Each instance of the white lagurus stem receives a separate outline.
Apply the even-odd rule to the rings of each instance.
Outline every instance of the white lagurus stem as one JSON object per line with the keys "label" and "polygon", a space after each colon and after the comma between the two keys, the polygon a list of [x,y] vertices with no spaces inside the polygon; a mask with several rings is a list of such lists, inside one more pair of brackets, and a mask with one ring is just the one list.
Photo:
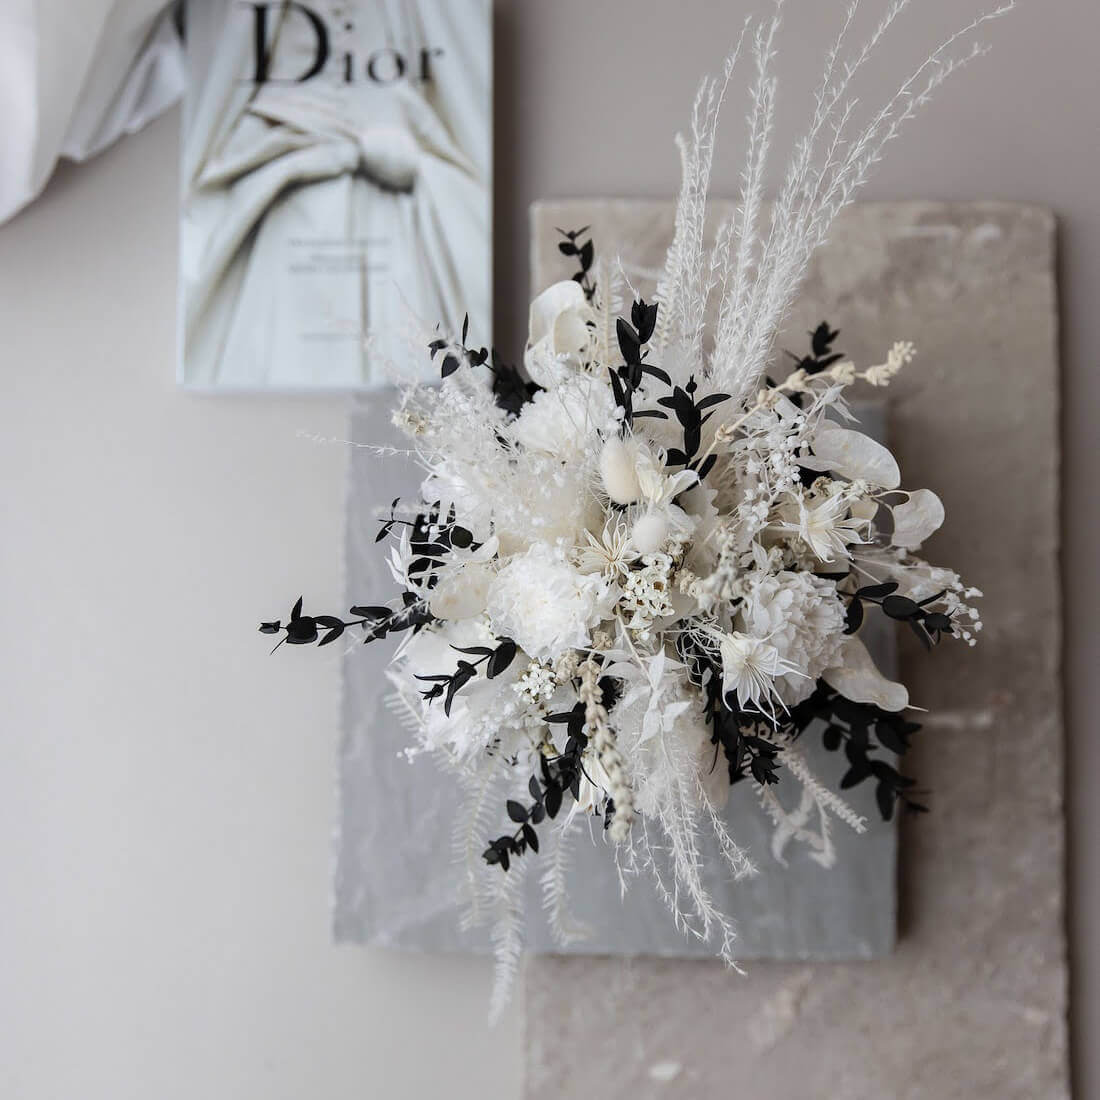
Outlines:
{"label": "white lagurus stem", "polygon": [[614,805],[614,813],[608,831],[613,842],[620,845],[627,839],[635,817],[633,792],[625,775],[624,759],[616,744],[614,734],[609,725],[607,712],[602,703],[599,685],[599,666],[591,655],[581,668],[580,698],[585,707],[585,721],[595,754],[608,780],[608,794]]}

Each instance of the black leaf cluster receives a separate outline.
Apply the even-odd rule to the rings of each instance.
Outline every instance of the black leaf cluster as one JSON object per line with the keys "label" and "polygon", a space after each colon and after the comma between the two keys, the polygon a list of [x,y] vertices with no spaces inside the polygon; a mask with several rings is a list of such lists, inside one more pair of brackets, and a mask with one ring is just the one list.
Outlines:
{"label": "black leaf cluster", "polygon": [[841,789],[848,789],[868,780],[874,780],[877,805],[884,820],[890,820],[899,801],[911,812],[926,812],[927,807],[915,800],[915,781],[900,774],[894,766],[873,754],[880,747],[900,757],[909,749],[912,736],[922,727],[897,713],[886,711],[872,704],[853,702],[822,681],[818,681],[814,691],[808,699],[792,708],[789,718],[792,730],[800,734],[816,719],[824,723],[823,744],[830,752],[843,748],[849,766],[840,783]]}
{"label": "black leaf cluster", "polygon": [[704,711],[707,725],[711,727],[711,743],[715,745],[716,765],[719,748],[725,758],[731,785],[750,776],[761,785],[778,783],[778,748],[755,734],[757,724],[763,716],[759,712],[743,710],[733,692],[723,698],[721,665],[713,654],[695,644],[685,632],[678,637],[677,648],[688,669],[692,681],[703,690],[705,699]]}
{"label": "black leaf cluster", "polygon": [[285,625],[279,620],[265,622],[260,625],[260,632],[267,634],[286,634],[274,648],[283,644],[304,645],[315,643],[322,646],[335,641],[350,627],[361,627],[364,632],[363,642],[371,642],[391,633],[410,629],[416,632],[433,618],[423,601],[413,592],[405,592],[403,596],[403,606],[397,609],[381,606],[353,606],[349,612],[354,618],[347,620],[329,614],[313,615],[303,614],[303,597],[297,600]]}
{"label": "black leaf cluster", "polygon": [[572,277],[582,288],[588,301],[593,300],[598,285],[589,277],[595,255],[592,239],[582,239],[591,227],[585,226],[574,230],[557,230],[563,239],[558,244],[559,251],[566,257],[576,257],[579,269]]}
{"label": "black leaf cluster", "polygon": [[455,672],[448,674],[418,675],[414,678],[430,685],[421,692],[422,697],[430,703],[439,698],[444,698],[444,712],[449,717],[454,699],[458,691],[478,675],[480,667],[484,665],[487,678],[493,679],[508,668],[516,657],[517,647],[513,639],[499,639],[497,646],[451,647],[458,652],[477,657],[475,661],[459,659]]}
{"label": "black leaf cluster", "polygon": [[[803,370],[810,376],[820,373],[843,358],[843,353],[831,350],[840,330],[833,330],[826,321],[822,321],[809,335],[811,339],[811,352],[801,357],[789,351],[785,353],[796,362],[798,368]],[[793,394],[788,397],[797,407],[802,408],[804,394]],[[807,484],[820,475],[803,469],[803,481]],[[768,378],[769,383],[776,384]]]}
{"label": "black leaf cluster", "polygon": [[667,386],[671,386],[671,379],[665,371],[645,362],[645,346],[652,337],[657,320],[658,306],[639,299],[632,304],[631,321],[619,317],[616,324],[617,341],[624,363],[615,368],[608,367],[615,403],[623,410],[623,429],[629,428],[636,417],[652,417],[666,419],[668,415],[658,410],[635,411],[633,397],[647,375],[657,378]]}
{"label": "black leaf cluster", "polygon": [[839,330],[833,330],[826,321],[822,321],[810,334],[811,342],[811,350],[808,355],[801,357],[788,353],[797,363],[798,367],[811,376],[822,372],[843,358],[843,353],[833,350],[833,345],[839,334]]}
{"label": "black leaf cluster", "polygon": [[456,523],[455,510],[451,507],[445,517],[441,515],[438,504],[417,515],[413,520],[400,519],[395,513],[400,498],[392,500],[390,517],[382,524],[375,541],[380,542],[393,532],[394,528],[401,526],[409,528],[409,545],[412,557],[407,571],[411,578],[416,578],[418,587],[430,589],[436,585],[436,571],[452,548],[476,549],[481,545],[475,542],[470,531]]}
{"label": "black leaf cluster", "polygon": [[[911,811],[922,812],[927,808],[916,800],[915,781],[900,774],[893,765],[874,755],[879,747],[900,757],[909,749],[911,736],[922,727],[899,714],[868,704],[851,701],[822,681],[818,681],[812,694],[780,718],[776,732],[798,738],[816,721],[823,723],[823,745],[832,752],[843,747],[849,766],[840,784],[844,790],[872,778],[876,784],[876,799],[883,818],[889,821],[899,800]],[[735,695],[722,696],[720,662],[716,656],[692,642],[688,634],[682,634],[677,647],[693,681],[704,691],[706,720],[712,731],[711,741],[725,756],[731,785],[748,777],[762,785],[778,782],[777,747],[754,733],[762,716],[759,712],[741,709]]]}
{"label": "black leaf cluster", "polygon": [[446,378],[456,372],[464,363],[470,367],[487,366],[493,377],[492,388],[497,404],[507,412],[516,415],[522,408],[541,389],[536,384],[525,379],[517,367],[504,361],[495,348],[490,352],[486,347],[472,348],[466,346],[469,326],[468,313],[463,322],[461,343],[457,346],[442,338],[435,339],[428,344],[432,361],[442,354],[440,367],[441,377]]}
{"label": "black leaf cluster", "polygon": [[492,389],[498,406],[513,415],[518,415],[526,403],[530,402],[541,389],[537,384],[524,378],[516,366],[503,362],[494,347],[491,362],[491,368],[493,375]]}
{"label": "black leaf cluster", "polygon": [[673,410],[683,430],[683,448],[669,448],[666,459],[667,466],[682,465],[689,469],[695,469],[702,481],[709,473],[718,457],[713,454],[707,456],[696,469],[695,460],[701,444],[701,428],[714,414],[714,407],[729,399],[729,394],[713,393],[699,399],[695,398],[699,387],[692,375],[685,387],[674,386],[672,394],[658,399],[658,404]]}
{"label": "black leaf cluster", "polygon": [[919,602],[896,594],[898,585],[895,581],[879,584],[861,587],[852,594],[847,612],[845,633],[852,634],[858,630],[864,619],[864,604],[868,603],[879,606],[888,617],[907,624],[927,650],[939,642],[944,634],[953,635],[953,621],[948,613],[929,611],[927,605],[934,603],[945,595],[945,589]]}
{"label": "black leaf cluster", "polygon": [[514,832],[504,834],[490,841],[483,854],[485,861],[492,865],[498,864],[507,872],[512,857],[523,855],[527,850],[538,851],[538,837],[534,827],[545,818],[555,819],[567,794],[579,799],[579,787],[583,772],[581,757],[588,743],[588,737],[584,732],[586,707],[579,701],[570,711],[548,716],[548,724],[566,724],[568,737],[565,749],[558,757],[540,757],[540,775],[531,775],[528,785],[531,801],[528,805],[509,799],[505,806],[509,819],[518,826]]}
{"label": "black leaf cluster", "polygon": [[485,366],[489,359],[489,350],[485,347],[474,349],[466,346],[469,328],[469,314],[464,317],[460,344],[457,346],[442,338],[435,339],[428,344],[432,361],[442,353],[442,358],[440,366],[441,377],[445,378],[456,372],[464,362],[471,367]]}

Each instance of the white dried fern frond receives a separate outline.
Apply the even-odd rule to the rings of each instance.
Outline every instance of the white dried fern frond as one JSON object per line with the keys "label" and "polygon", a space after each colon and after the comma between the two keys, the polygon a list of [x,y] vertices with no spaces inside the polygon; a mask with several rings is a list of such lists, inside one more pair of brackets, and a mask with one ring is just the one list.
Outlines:
{"label": "white dried fern frond", "polygon": [[466,794],[458,820],[462,823],[453,836],[453,852],[455,860],[463,870],[463,910],[459,924],[464,931],[484,923],[486,907],[491,903],[490,876],[486,874],[487,868],[482,857],[486,837],[490,835],[495,821],[498,774],[494,767],[483,767],[477,774],[463,775],[461,781]]}
{"label": "white dried fern frond", "polygon": [[551,849],[547,856],[547,865],[540,879],[540,885],[549,928],[556,943],[564,947],[587,939],[591,933],[591,929],[572,914],[569,904],[568,881],[570,843],[579,821],[575,812],[571,812],[552,832]]}
{"label": "white dried fern frond", "polygon": [[520,860],[515,863],[507,874],[494,876],[494,918],[489,932],[494,954],[493,986],[490,999],[489,1020],[490,1026],[495,1025],[509,1002],[514,985],[524,945],[524,919],[525,911],[523,889],[526,878],[527,862]]}
{"label": "white dried fern frond", "polygon": [[[791,812],[783,806],[774,790],[766,785],[759,785],[758,793],[762,806],[775,827],[771,844],[773,857],[785,866],[784,851],[792,840],[805,844],[810,850],[810,857],[826,868],[835,866],[836,854],[831,838],[830,815],[835,816],[858,833],[866,832],[866,820],[854,811],[848,803],[826,787],[813,775],[801,752],[788,746],[780,750],[777,760],[801,786],[802,792],[798,807]],[[809,823],[816,816],[816,831]]]}

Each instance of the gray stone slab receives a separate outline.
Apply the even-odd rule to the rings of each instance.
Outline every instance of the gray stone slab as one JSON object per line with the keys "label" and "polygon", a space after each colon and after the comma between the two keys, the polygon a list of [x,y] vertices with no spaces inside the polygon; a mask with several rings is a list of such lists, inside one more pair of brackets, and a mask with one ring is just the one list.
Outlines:
{"label": "gray stone slab", "polygon": [[[410,737],[386,706],[385,669],[393,644],[384,641],[370,646],[352,643],[343,658],[343,737],[339,771],[340,819],[337,841],[334,920],[337,940],[428,951],[486,951],[489,945],[483,929],[464,931],[459,923],[462,870],[449,843],[463,803],[453,779],[424,757],[411,764],[401,754]],[[839,866],[828,871],[810,859],[807,849],[791,844],[783,867],[769,856],[771,826],[747,788],[737,788],[724,811],[731,833],[753,853],[761,872],[750,880],[734,885],[713,841],[704,836],[705,883],[716,901],[740,920],[738,951],[740,958],[845,959],[878,957],[893,949],[896,923],[895,880],[896,828],[879,822],[870,786],[854,791],[850,800],[871,825],[862,837],[837,824],[833,833]],[[589,837],[583,827],[572,845],[570,878],[573,915],[592,931],[589,937],[564,949],[555,944],[543,915],[537,875],[529,876],[528,945],[531,951],[711,958],[714,946],[681,935],[647,875],[636,879],[624,901],[609,847],[597,826]],[[380,516],[394,497],[415,494],[421,476],[412,462],[400,456],[382,457],[363,447],[350,456],[344,580],[348,605],[385,603],[394,592],[384,548],[375,543]],[[355,408],[349,438],[360,443],[405,446],[389,423],[389,397]],[[835,783],[847,766],[842,757],[825,751],[812,730],[802,742],[812,770]],[[864,634],[879,663],[888,673],[895,661],[892,635],[871,619]],[[860,413],[867,430],[882,436],[883,407],[868,405]]]}
{"label": "gray stone slab", "polygon": [[[712,962],[649,959],[537,957],[528,961],[525,986],[527,1099],[559,1098],[561,1051],[568,1051],[569,1077],[605,1100],[650,1097],[891,1100],[1057,1100],[1068,1096],[1064,914],[1063,750],[1058,555],[1058,368],[1053,216],[1034,206],[988,202],[945,204],[913,202],[859,205],[848,210],[816,261],[788,327],[793,339],[825,315],[842,329],[841,346],[858,361],[873,362],[895,338],[914,339],[921,355],[891,390],[891,440],[910,486],[932,485],[946,502],[948,521],[927,547],[928,555],[956,567],[984,591],[985,632],[976,650],[944,649],[929,657],[903,636],[899,663],[913,700],[931,711],[909,766],[932,791],[932,813],[901,826],[900,939],[892,956],[866,963],[753,963],[744,978]],[[544,204],[534,212],[535,269],[555,273],[553,225],[592,224],[595,240],[628,242],[627,264],[653,269],[672,234],[670,204],[595,201]]]}

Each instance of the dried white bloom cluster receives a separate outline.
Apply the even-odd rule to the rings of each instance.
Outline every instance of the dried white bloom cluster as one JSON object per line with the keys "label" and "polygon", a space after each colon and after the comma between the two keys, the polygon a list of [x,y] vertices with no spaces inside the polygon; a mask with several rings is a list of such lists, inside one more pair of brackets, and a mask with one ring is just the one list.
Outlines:
{"label": "dried white bloom cluster", "polygon": [[[776,334],[814,249],[899,126],[961,60],[941,47],[863,129],[851,133],[847,89],[869,50],[842,61],[851,15],[830,58],[807,137],[798,147],[764,233],[761,184],[774,106],[772,64],[778,17],[750,34],[753,64],[749,154],[740,204],[711,247],[704,246],[705,202],[718,110],[737,55],[721,80],[704,82],[682,151],[684,175],[673,242],[654,296],[619,316],[617,276],[582,230],[564,232],[560,250],[579,264],[576,276],[545,289],[531,304],[524,372],[467,343],[467,333],[431,343],[443,385],[407,391],[394,421],[409,435],[426,471],[419,502],[385,521],[399,598],[389,607],[354,608],[352,621],[294,611],[288,624],[264,624],[293,642],[329,641],[358,625],[370,640],[405,631],[390,674],[403,706],[416,717],[421,746],[438,751],[480,793],[498,790],[510,824],[494,839],[481,833],[483,814],[472,810],[463,849],[473,857],[469,878],[479,910],[492,909],[504,980],[518,952],[515,878],[534,852],[561,843],[575,815],[600,814],[624,875],[657,867],[649,837],[656,837],[676,879],[665,895],[680,926],[693,927],[732,962],[732,923],[711,900],[700,877],[699,830],[712,827],[735,877],[751,868],[718,814],[734,780],[746,779],[777,826],[776,855],[791,840],[805,841],[818,861],[831,863],[830,817],[862,830],[864,821],[809,771],[794,742],[815,722],[826,730],[825,747],[846,750],[846,786],[868,779],[887,818],[899,802],[917,808],[911,783],[890,762],[918,727],[907,718],[908,691],[880,674],[859,635],[866,616],[884,616],[907,626],[929,647],[950,636],[972,644],[982,625],[971,601],[981,593],[914,555],[944,520],[943,505],[931,490],[906,491],[890,450],[853,427],[844,393],[857,382],[885,387],[916,353],[912,343],[895,342],[882,363],[861,369],[833,349],[838,334],[823,322],[794,370],[772,383]],[[560,858],[551,852],[546,890],[553,928],[565,928]],[[787,781],[801,788],[801,810],[788,814],[776,792]],[[704,339],[704,319],[717,292],[717,325]]]}

